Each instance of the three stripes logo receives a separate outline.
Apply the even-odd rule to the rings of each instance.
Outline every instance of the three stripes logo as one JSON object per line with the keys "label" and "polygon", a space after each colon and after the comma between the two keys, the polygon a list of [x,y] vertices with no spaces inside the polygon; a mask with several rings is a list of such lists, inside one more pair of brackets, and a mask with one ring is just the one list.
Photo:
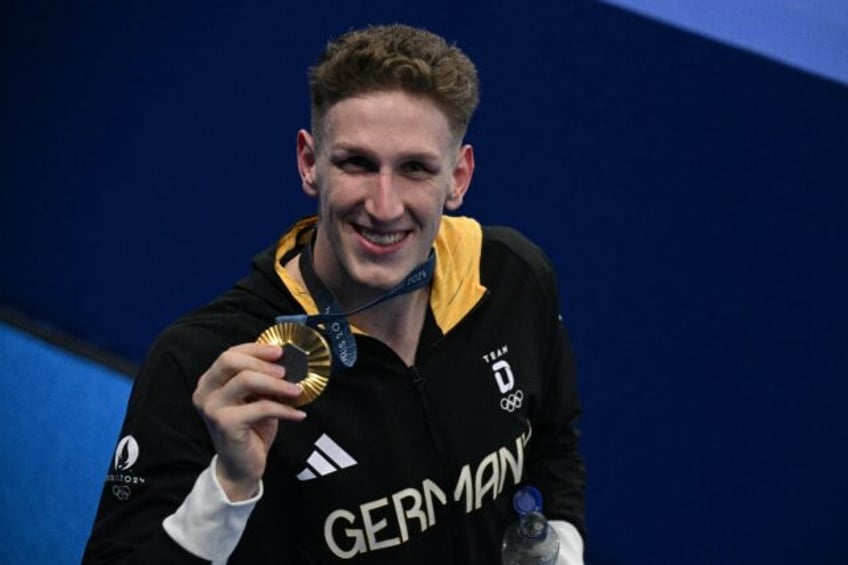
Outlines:
{"label": "three stripes logo", "polygon": [[325,476],[342,469],[354,466],[358,463],[351,456],[326,434],[322,434],[320,438],[315,442],[315,448],[307,460],[307,466],[297,475],[297,479],[301,481],[306,481],[314,479],[320,476]]}

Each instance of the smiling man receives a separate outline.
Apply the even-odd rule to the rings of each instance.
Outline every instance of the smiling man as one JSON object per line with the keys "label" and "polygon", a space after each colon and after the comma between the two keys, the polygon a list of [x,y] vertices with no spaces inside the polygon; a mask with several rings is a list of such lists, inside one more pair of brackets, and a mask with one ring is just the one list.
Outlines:
{"label": "smiling man", "polygon": [[176,322],[155,342],[137,379],[84,563],[378,563],[484,565],[499,563],[503,533],[515,518],[511,496],[521,484],[538,487],[560,543],[559,564],[582,564],[584,470],[574,427],[579,411],[570,346],[560,319],[555,274],[545,254],[525,238],[509,228],[485,227],[470,218],[443,216],[461,207],[475,168],[473,150],[463,139],[478,101],[477,71],[464,53],[428,31],[394,24],[352,31],[331,42],[311,73],[312,126],[297,133],[297,163],[304,191],[318,201],[318,215],[300,220],[273,247],[255,257],[253,271],[225,295]]}
{"label": "smiling man", "polygon": [[[471,146],[461,146],[443,111],[426,95],[399,90],[360,93],[336,102],[319,121],[315,138],[303,130],[298,135],[298,161],[305,191],[319,200],[319,220],[315,231],[314,270],[334,293],[344,309],[350,309],[391,289],[427,258],[441,224],[442,210],[458,208],[471,180],[474,164]],[[388,344],[410,366],[413,362],[419,334],[429,302],[427,290],[421,290],[350,317],[355,325]],[[288,265],[292,273],[298,274],[297,263],[293,258]]]}

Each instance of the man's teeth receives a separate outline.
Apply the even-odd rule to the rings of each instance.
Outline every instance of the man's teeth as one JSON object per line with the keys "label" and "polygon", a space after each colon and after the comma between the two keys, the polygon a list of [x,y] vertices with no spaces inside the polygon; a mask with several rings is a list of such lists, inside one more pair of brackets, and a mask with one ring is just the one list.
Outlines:
{"label": "man's teeth", "polygon": [[364,238],[373,243],[380,245],[392,245],[402,240],[405,236],[405,232],[381,233],[371,231],[364,229],[360,229],[359,232]]}

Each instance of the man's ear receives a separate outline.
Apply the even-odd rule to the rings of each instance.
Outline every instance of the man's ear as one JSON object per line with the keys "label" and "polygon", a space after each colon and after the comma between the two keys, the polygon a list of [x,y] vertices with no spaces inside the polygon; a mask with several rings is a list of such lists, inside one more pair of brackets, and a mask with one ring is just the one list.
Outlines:
{"label": "man's ear", "polygon": [[318,197],[318,191],[316,177],[316,159],[315,142],[313,136],[305,130],[302,129],[297,132],[297,160],[298,168],[302,181],[302,187],[305,193],[311,197]]}
{"label": "man's ear", "polygon": [[475,165],[473,149],[471,145],[463,145],[459,151],[459,155],[452,174],[452,189],[449,193],[445,204],[445,208],[450,211],[454,211],[461,206],[465,195],[470,185],[474,170]]}

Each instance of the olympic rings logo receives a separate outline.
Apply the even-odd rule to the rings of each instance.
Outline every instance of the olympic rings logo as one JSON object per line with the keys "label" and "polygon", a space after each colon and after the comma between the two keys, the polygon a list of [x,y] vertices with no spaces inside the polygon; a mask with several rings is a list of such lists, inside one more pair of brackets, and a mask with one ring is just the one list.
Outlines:
{"label": "olympic rings logo", "polygon": [[116,485],[112,487],[112,492],[114,496],[120,500],[124,501],[128,500],[131,493],[131,489],[129,487],[121,485]]}
{"label": "olympic rings logo", "polygon": [[522,406],[524,396],[522,390],[517,390],[517,391],[506,396],[501,399],[500,404],[501,408],[506,411],[511,413]]}

